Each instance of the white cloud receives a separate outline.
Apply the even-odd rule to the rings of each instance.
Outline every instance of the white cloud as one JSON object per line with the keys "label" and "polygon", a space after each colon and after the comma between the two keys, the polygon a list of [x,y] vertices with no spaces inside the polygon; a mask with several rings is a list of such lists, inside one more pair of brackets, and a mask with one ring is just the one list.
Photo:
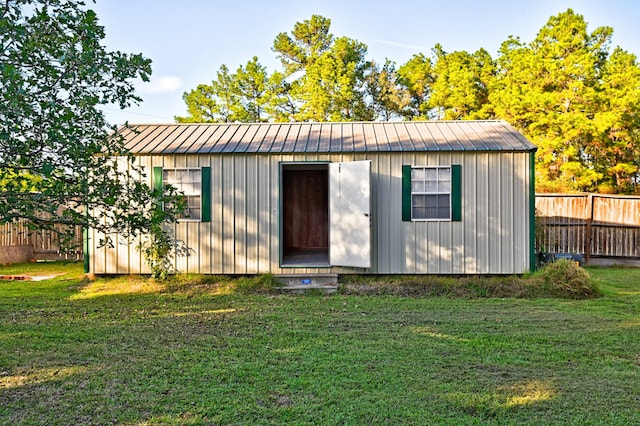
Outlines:
{"label": "white cloud", "polygon": [[142,82],[137,86],[140,93],[147,94],[155,94],[168,93],[176,91],[182,86],[183,82],[182,78],[175,76],[161,76],[156,78],[152,78],[150,82]]}

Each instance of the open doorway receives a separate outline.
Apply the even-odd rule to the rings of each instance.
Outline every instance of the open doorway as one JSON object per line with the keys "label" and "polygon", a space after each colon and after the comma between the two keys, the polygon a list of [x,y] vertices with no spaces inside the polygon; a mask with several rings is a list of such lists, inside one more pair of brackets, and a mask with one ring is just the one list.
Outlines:
{"label": "open doorway", "polygon": [[282,199],[281,211],[282,249],[282,266],[329,266],[329,191],[328,164],[308,163],[297,163],[295,164],[283,164],[281,169],[282,185],[281,189]]}

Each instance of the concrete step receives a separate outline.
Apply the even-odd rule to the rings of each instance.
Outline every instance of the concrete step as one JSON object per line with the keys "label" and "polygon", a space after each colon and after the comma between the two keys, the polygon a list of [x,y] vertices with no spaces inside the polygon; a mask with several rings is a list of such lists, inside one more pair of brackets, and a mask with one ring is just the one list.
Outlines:
{"label": "concrete step", "polygon": [[336,293],[338,286],[337,284],[338,274],[281,274],[273,276],[278,282],[284,285],[278,289],[282,292],[302,293],[309,290],[319,290],[328,293]]}

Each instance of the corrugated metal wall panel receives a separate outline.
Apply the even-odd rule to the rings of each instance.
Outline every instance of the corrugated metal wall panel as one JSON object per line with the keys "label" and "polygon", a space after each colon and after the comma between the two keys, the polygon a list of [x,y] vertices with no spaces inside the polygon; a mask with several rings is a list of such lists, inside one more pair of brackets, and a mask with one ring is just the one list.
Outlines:
{"label": "corrugated metal wall panel", "polygon": [[213,156],[209,155],[208,157],[211,168],[211,191],[212,209],[211,228],[212,234],[210,237],[210,273],[223,273],[221,265],[224,263],[223,254],[223,235],[224,219],[223,196],[225,189],[223,185],[223,160],[221,156]]}
{"label": "corrugated metal wall panel", "polygon": [[[375,190],[378,201],[372,210],[374,214],[374,231],[378,244],[377,251],[372,254],[376,262],[378,271],[390,271],[390,260],[387,248],[388,247],[391,234],[390,226],[390,213],[389,204],[383,204],[390,199],[391,187],[391,182],[390,165],[387,156],[379,155],[372,158],[372,173],[375,173],[377,177],[377,186]],[[386,243],[379,244],[381,241]],[[386,206],[381,208],[378,206]]]}
{"label": "corrugated metal wall panel", "polygon": [[[499,270],[513,270],[514,234],[514,216],[513,193],[515,181],[513,166],[513,156],[510,152],[500,156],[501,162],[501,169],[499,190],[500,202],[500,236],[499,257],[500,261]],[[513,212],[513,214],[505,214],[505,211]]]}
{"label": "corrugated metal wall panel", "polygon": [[514,165],[513,170],[513,174],[515,181],[513,184],[513,238],[513,266],[514,270],[527,270],[529,266],[529,246],[520,243],[529,240],[529,199],[528,195],[529,181],[529,176],[528,172],[529,162],[525,156],[518,155],[514,155],[513,158]]}
{"label": "corrugated metal wall panel", "polygon": [[461,161],[462,169],[462,183],[463,187],[462,208],[463,211],[462,230],[463,237],[461,254],[463,257],[463,270],[471,274],[477,273],[478,269],[478,238],[476,234],[479,220],[478,215],[470,213],[476,210],[478,195],[478,191],[476,187],[478,180],[477,172],[479,160],[477,156],[463,156]]}
{"label": "corrugated metal wall panel", "polygon": [[[258,251],[257,256],[257,271],[269,270],[271,263],[271,249],[270,249],[272,217],[279,215],[277,207],[272,204],[272,196],[279,193],[278,180],[273,180],[271,169],[272,165],[267,156],[256,156],[257,172],[255,189],[256,187],[256,230]],[[277,236],[277,226],[275,232]]]}
{"label": "corrugated metal wall panel", "polygon": [[[438,152],[324,154],[320,153],[293,154],[218,154],[194,156],[143,157],[143,161],[149,170],[152,166],[175,167],[211,166],[212,200],[211,223],[179,222],[176,226],[177,237],[185,239],[195,252],[189,259],[176,259],[176,266],[183,272],[223,274],[343,272],[361,272],[347,268],[280,268],[279,206],[280,192],[280,162],[308,162],[372,160],[372,273],[391,274],[396,273],[459,274],[520,273],[528,271],[528,153],[483,153],[442,151]],[[461,164],[463,172],[463,217],[461,222],[401,222],[401,168],[403,164],[435,166],[440,165]],[[149,272],[132,243],[126,247],[92,249],[92,270],[97,273],[128,273]]]}
{"label": "corrugated metal wall panel", "polygon": [[489,160],[488,156],[484,155],[476,157],[476,169],[475,171],[476,181],[465,193],[470,190],[475,190],[476,196],[476,202],[475,206],[469,206],[471,209],[464,213],[463,220],[467,219],[469,213],[476,212],[476,225],[475,229],[466,229],[465,234],[470,235],[474,235],[476,239],[476,266],[475,273],[484,274],[489,272],[489,244],[490,240],[489,227]]}
{"label": "corrugated metal wall panel", "polygon": [[222,164],[221,168],[222,178],[221,186],[222,192],[222,221],[221,225],[222,233],[221,237],[222,241],[222,264],[221,273],[231,274],[235,273],[235,214],[234,210],[235,204],[234,200],[235,194],[234,184],[235,164],[232,156],[222,156]]}
{"label": "corrugated metal wall panel", "polygon": [[258,231],[257,222],[259,218],[258,215],[257,193],[258,185],[257,175],[258,171],[257,156],[246,157],[246,181],[245,185],[246,189],[245,224],[246,233],[247,233],[245,252],[246,260],[246,273],[253,274],[258,272],[258,260],[259,256],[258,245]]}

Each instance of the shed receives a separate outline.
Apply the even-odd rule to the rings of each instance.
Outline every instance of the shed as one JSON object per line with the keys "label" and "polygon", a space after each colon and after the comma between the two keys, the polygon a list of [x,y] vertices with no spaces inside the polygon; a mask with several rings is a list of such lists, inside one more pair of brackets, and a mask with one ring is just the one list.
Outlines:
{"label": "shed", "polygon": [[[174,259],[180,272],[211,274],[311,274],[334,273],[399,274],[518,274],[530,271],[534,265],[534,145],[505,121],[425,121],[415,122],[269,123],[245,124],[143,124],[120,128],[128,147],[148,172],[149,185],[172,184],[185,193],[189,206],[187,214],[175,226],[175,234],[191,248],[191,255]],[[112,248],[96,246],[101,237],[94,231],[89,233],[90,271],[97,274],[125,274],[149,272],[135,244],[120,244]]]}

